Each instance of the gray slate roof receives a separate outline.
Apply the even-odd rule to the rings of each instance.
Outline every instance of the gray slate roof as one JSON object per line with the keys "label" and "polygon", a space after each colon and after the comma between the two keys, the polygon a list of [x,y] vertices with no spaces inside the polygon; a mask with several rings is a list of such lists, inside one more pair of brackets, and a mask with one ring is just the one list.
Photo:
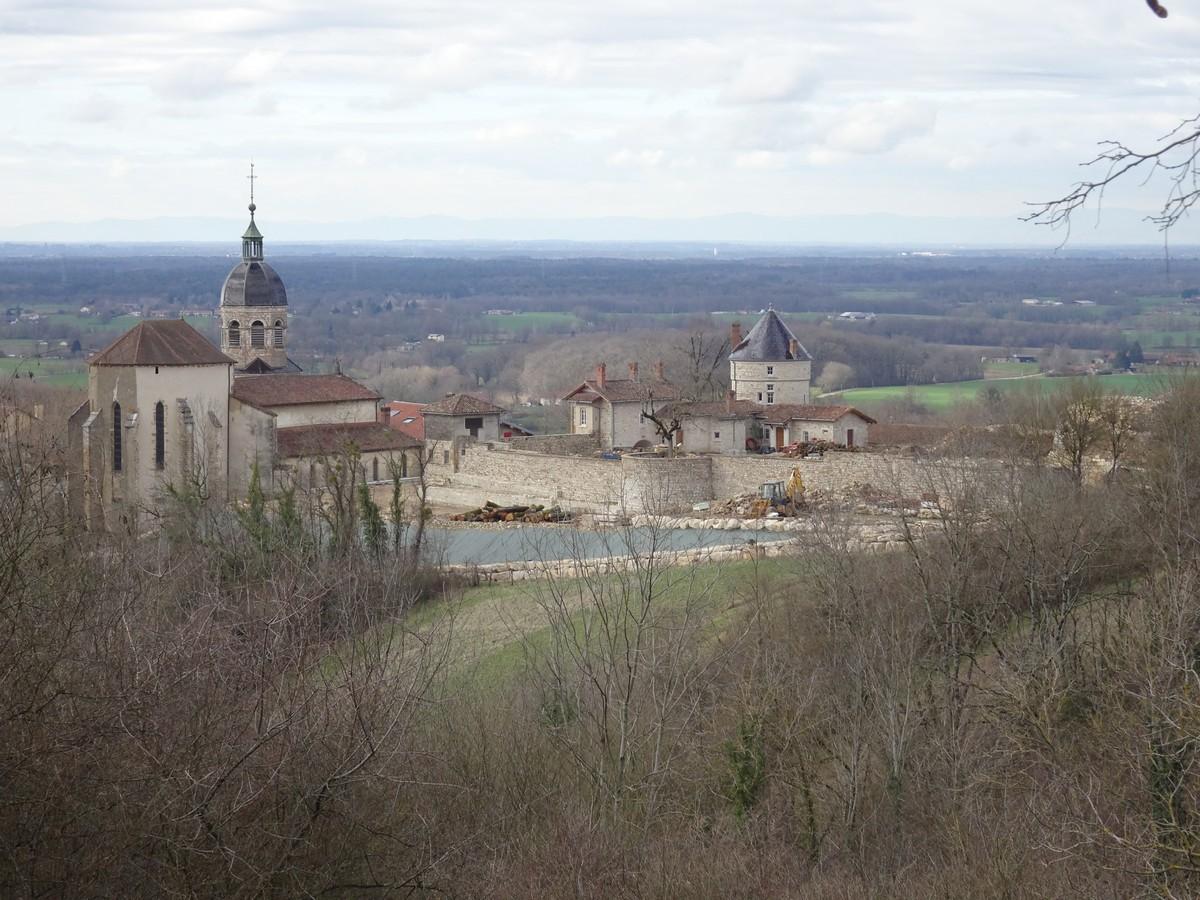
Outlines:
{"label": "gray slate roof", "polygon": [[771,362],[793,360],[812,360],[807,351],[797,340],[798,353],[793,357],[789,350],[790,341],[796,340],[795,336],[772,308],[758,321],[743,340],[732,351],[729,358],[733,360]]}
{"label": "gray slate roof", "polygon": [[[233,268],[227,277],[222,290],[220,305],[224,307],[236,306],[266,307],[287,305],[286,291],[281,278],[267,263],[258,261],[243,261]],[[250,323],[244,321],[241,326],[248,329]]]}

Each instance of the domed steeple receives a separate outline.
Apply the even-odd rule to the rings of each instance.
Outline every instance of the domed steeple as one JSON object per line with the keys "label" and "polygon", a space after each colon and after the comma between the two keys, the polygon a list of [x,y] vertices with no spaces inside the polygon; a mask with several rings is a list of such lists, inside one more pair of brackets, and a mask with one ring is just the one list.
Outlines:
{"label": "domed steeple", "polygon": [[222,287],[220,306],[222,351],[237,361],[238,371],[253,366],[255,371],[299,370],[288,358],[286,349],[287,309],[286,291],[280,276],[263,259],[263,236],[255,223],[254,181],[257,177],[251,162],[250,181],[251,185],[249,209],[250,221],[242,236],[242,261],[231,270]]}

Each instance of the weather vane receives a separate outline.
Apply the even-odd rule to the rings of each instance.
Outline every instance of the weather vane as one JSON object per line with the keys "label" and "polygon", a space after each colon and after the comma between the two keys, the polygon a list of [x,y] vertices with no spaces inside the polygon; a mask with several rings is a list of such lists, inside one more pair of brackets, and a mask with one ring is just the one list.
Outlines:
{"label": "weather vane", "polygon": [[251,211],[254,212],[254,182],[257,176],[254,173],[254,164],[251,160],[250,167],[250,173],[247,177],[250,183],[250,203]]}

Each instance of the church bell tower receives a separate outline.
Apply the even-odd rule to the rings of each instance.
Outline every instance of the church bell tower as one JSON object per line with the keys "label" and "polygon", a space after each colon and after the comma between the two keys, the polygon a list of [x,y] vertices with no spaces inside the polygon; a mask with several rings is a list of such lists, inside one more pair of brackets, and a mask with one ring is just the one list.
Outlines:
{"label": "church bell tower", "polygon": [[263,237],[255,222],[254,182],[257,177],[252,162],[250,176],[250,221],[242,237],[242,260],[228,275],[223,285],[220,302],[221,351],[236,361],[235,374],[261,374],[279,371],[299,371],[287,356],[288,310],[286,292],[282,280],[272,267],[264,262]]}

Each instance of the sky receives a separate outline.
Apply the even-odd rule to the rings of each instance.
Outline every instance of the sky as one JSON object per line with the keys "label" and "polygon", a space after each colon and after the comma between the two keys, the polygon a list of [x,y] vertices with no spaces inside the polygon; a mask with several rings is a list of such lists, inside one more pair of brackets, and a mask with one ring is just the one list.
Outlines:
{"label": "sky", "polygon": [[[260,0],[245,4],[131,0],[0,0],[0,107],[6,131],[0,146],[0,226],[171,216],[243,219],[250,159],[257,165],[260,220],[280,222],[347,222],[383,217],[442,216],[530,220],[622,216],[673,219],[743,213],[771,216],[876,214],[1017,218],[1027,201],[1049,199],[1068,188],[1100,140],[1113,137],[1144,147],[1200,109],[1200,12],[1167,0],[1171,18],[1158,20],[1141,0],[960,0],[956,2],[628,0],[589,2],[435,0]],[[1150,209],[1163,193],[1154,183],[1110,194],[1108,204]]]}

